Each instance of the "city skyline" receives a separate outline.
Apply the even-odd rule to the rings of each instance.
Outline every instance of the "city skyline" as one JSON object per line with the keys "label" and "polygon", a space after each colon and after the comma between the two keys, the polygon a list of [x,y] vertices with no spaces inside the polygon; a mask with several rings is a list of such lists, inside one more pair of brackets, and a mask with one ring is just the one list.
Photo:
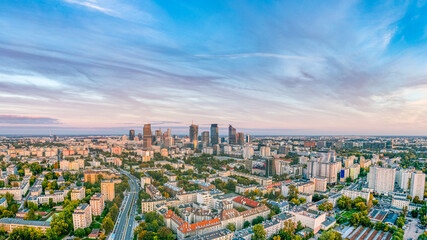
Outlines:
{"label": "city skyline", "polygon": [[227,135],[227,127],[230,123],[240,132],[256,135],[349,135],[414,136],[427,135],[427,15],[427,1],[404,2],[340,1],[308,1],[303,4],[284,1],[249,2],[245,1],[148,1],[143,4],[136,1],[59,0],[55,1],[1,1],[0,26],[2,30],[0,41],[0,135],[47,135],[51,132],[58,135],[101,134],[127,134],[130,128],[139,131],[146,122],[152,124],[152,129],[170,128],[178,134],[186,133],[192,121],[199,126],[199,134],[209,129],[211,123],[219,123],[220,135]]}

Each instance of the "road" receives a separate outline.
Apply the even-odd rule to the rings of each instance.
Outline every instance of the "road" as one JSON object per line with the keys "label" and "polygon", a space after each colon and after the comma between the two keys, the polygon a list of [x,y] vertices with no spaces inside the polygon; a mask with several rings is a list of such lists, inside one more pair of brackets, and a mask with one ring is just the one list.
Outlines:
{"label": "road", "polygon": [[129,177],[130,190],[126,196],[120,209],[120,212],[114,228],[112,233],[109,239],[112,240],[118,240],[133,239],[133,228],[135,221],[135,213],[137,208],[136,204],[138,196],[138,192],[139,188],[136,178],[129,173],[125,171],[121,170],[122,174],[124,174]]}

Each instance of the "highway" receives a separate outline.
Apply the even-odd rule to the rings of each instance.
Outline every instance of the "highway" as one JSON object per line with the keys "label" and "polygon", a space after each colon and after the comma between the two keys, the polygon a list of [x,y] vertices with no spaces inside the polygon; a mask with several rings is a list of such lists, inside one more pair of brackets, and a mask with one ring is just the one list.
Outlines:
{"label": "highway", "polygon": [[109,238],[111,240],[118,240],[133,239],[133,229],[135,221],[135,213],[137,208],[136,204],[138,196],[139,187],[136,178],[126,171],[120,170],[124,174],[129,177],[130,190],[124,199],[114,228],[112,233]]}

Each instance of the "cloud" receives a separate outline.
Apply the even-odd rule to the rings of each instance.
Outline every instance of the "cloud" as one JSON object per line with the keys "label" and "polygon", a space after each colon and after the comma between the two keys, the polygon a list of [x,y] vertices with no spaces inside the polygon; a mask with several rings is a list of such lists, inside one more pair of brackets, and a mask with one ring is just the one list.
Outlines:
{"label": "cloud", "polygon": [[7,124],[58,124],[60,123],[58,119],[46,117],[32,116],[27,116],[7,115],[0,115],[0,123]]}
{"label": "cloud", "polygon": [[208,58],[238,58],[259,57],[266,57],[282,59],[296,60],[311,61],[323,61],[323,59],[322,58],[314,57],[309,57],[292,55],[288,55],[269,53],[264,53],[261,52],[257,53],[243,53],[235,54],[215,55],[196,55],[197,57]]}
{"label": "cloud", "polygon": [[113,15],[114,13],[114,11],[110,9],[105,8],[95,4],[95,1],[75,0],[64,0],[64,1],[69,3],[76,4],[87,7],[94,10],[101,12],[108,15]]}

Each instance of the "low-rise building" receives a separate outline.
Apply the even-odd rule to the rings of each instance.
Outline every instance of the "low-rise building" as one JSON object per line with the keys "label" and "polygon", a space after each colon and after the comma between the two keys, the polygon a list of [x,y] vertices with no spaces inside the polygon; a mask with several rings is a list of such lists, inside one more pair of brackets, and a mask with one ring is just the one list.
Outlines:
{"label": "low-rise building", "polygon": [[0,228],[2,228],[6,230],[6,232],[11,233],[15,228],[20,227],[32,227],[40,229],[44,234],[48,228],[49,230],[50,228],[50,222],[44,221],[37,221],[25,220],[17,218],[4,218],[0,219]]}

